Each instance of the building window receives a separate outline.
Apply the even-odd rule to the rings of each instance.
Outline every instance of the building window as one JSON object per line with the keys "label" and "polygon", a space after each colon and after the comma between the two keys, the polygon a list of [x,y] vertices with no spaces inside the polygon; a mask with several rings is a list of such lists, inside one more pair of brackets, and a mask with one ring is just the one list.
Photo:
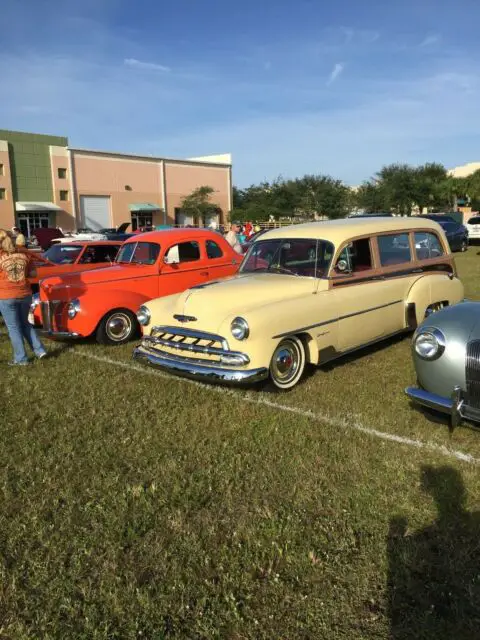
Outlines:
{"label": "building window", "polygon": [[66,190],[60,190],[60,200],[63,201],[67,201],[68,199],[68,191]]}
{"label": "building window", "polygon": [[58,178],[62,179],[66,179],[67,175],[67,171],[66,168],[58,168]]}
{"label": "building window", "polygon": [[0,188],[0,200],[5,200],[6,198],[6,189],[4,188]]}
{"label": "building window", "polygon": [[0,176],[3,176],[4,174],[4,164],[0,163]]}

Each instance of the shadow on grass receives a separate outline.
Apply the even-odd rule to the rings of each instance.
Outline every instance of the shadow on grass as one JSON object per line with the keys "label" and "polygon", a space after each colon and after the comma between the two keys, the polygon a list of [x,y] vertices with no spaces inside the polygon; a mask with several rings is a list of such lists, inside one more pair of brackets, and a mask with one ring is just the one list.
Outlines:
{"label": "shadow on grass", "polygon": [[391,519],[387,543],[389,567],[388,586],[388,606],[392,640],[404,640],[417,638],[437,640],[450,639],[467,640],[479,637],[480,623],[480,578],[479,574],[480,556],[480,512],[469,513],[466,509],[466,497],[464,484],[460,472],[449,466],[437,468],[427,466],[422,468],[421,483],[422,489],[431,495],[437,508],[437,518],[432,524],[415,533],[409,531],[407,520],[401,516]]}

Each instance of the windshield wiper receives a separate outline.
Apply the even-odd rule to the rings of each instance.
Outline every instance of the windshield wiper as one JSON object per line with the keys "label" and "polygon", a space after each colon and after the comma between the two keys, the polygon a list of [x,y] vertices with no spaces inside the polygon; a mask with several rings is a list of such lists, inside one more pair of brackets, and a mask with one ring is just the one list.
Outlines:
{"label": "windshield wiper", "polygon": [[287,268],[280,265],[274,265],[276,266],[271,266],[266,270],[271,271],[277,271],[281,273],[284,273],[295,276],[295,277],[299,277],[299,274],[294,272],[291,270]]}

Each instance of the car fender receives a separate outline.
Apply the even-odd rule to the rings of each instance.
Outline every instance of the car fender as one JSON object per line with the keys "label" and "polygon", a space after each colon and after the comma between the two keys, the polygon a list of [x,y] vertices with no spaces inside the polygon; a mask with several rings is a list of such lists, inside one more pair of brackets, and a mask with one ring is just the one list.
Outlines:
{"label": "car fender", "polygon": [[418,278],[411,286],[406,299],[406,304],[407,310],[414,304],[416,325],[418,325],[424,320],[427,308],[432,304],[437,303],[444,303],[447,307],[460,302],[464,296],[464,290],[462,282],[455,276],[442,273],[435,274],[429,273]]}

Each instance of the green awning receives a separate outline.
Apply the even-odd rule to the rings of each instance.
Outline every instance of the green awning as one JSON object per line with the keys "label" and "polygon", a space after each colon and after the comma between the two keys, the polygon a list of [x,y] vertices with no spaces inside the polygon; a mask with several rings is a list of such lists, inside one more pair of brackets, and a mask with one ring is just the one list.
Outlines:
{"label": "green awning", "polygon": [[147,211],[149,212],[158,211],[162,210],[160,206],[154,203],[133,203],[128,206],[130,207],[129,208],[130,212],[140,212]]}

